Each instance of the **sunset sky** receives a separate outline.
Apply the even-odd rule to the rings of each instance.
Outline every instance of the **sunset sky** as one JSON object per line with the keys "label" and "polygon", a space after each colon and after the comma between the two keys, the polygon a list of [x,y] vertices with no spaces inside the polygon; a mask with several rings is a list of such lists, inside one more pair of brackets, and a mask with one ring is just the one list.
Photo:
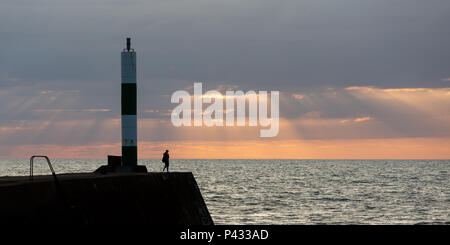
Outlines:
{"label": "sunset sky", "polygon": [[[450,159],[450,1],[388,0],[279,0],[214,1],[208,0],[173,1],[57,0],[30,1],[5,0],[0,2],[0,158],[26,158],[33,154],[44,154],[54,158],[105,158],[109,154],[120,155],[120,53],[125,45],[125,38],[130,36],[137,53],[139,158],[159,158],[165,149],[170,149],[173,158],[217,158],[396,159]],[[171,110],[177,105],[170,103],[171,94],[177,90],[192,91],[193,82],[203,82],[204,92],[215,89],[223,93],[228,90],[280,91],[280,134],[273,138],[259,138],[259,127],[173,127],[170,120]]]}

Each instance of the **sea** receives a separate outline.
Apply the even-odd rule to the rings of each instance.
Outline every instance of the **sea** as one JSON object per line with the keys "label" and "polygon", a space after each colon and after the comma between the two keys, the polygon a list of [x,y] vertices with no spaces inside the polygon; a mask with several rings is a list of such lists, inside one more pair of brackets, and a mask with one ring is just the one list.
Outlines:
{"label": "sea", "polygon": [[[262,225],[267,224],[326,224],[331,225],[346,224],[450,224],[450,160],[275,160],[217,160],[171,159],[169,171],[178,172],[188,171],[193,173],[213,219],[216,224]],[[92,172],[101,165],[107,164],[105,159],[52,159],[52,165],[57,173]],[[29,175],[29,161],[25,159],[0,159],[0,176]],[[149,171],[160,172],[164,166],[160,159],[140,159],[139,164],[146,165]],[[50,173],[45,161],[36,159],[34,171],[35,175]]]}

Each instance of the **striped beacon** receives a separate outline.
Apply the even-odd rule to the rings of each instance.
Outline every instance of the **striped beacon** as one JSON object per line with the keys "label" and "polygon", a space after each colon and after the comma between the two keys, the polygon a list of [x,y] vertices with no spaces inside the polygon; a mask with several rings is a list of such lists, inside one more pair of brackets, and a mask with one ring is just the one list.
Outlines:
{"label": "striped beacon", "polygon": [[136,52],[131,47],[131,39],[127,37],[127,47],[121,53],[121,114],[122,136],[122,164],[125,166],[137,166],[137,103],[136,72]]}

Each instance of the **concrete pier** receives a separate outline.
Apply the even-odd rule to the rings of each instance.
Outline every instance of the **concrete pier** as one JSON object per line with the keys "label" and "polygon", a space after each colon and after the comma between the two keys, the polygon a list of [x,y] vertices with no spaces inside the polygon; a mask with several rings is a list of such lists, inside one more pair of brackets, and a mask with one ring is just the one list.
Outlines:
{"label": "concrete pier", "polygon": [[0,177],[0,223],[40,224],[44,223],[65,224],[73,223],[86,224],[151,224],[155,225],[166,224],[189,225],[212,225],[213,221],[211,217],[192,173],[188,172],[177,172],[173,173],[156,173],[100,174],[89,173],[83,174],[64,174],[58,175],[59,184],[55,182],[52,176],[35,176],[33,180],[29,180],[28,177]]}

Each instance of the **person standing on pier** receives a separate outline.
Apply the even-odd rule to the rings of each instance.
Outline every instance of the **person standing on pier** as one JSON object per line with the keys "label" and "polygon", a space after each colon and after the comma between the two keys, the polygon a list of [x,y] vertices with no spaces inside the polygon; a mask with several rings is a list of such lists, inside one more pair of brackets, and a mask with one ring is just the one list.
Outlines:
{"label": "person standing on pier", "polygon": [[163,173],[164,171],[167,167],[167,172],[169,172],[169,150],[168,151],[167,149],[163,155],[162,161],[165,165],[163,169]]}

